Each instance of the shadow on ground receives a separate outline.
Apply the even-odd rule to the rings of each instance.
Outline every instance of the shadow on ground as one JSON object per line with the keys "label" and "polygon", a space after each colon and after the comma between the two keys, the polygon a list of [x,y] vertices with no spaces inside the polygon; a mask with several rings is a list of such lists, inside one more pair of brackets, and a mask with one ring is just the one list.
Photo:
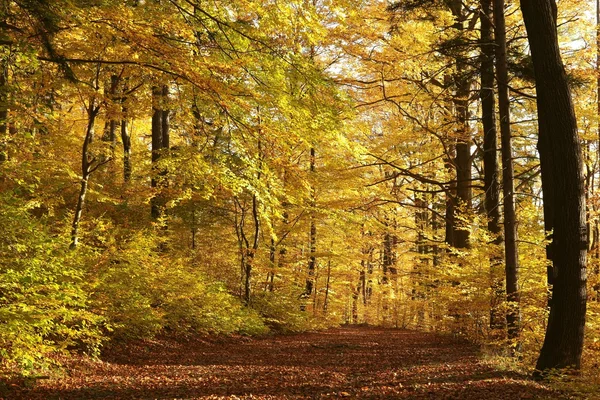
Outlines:
{"label": "shadow on ground", "polygon": [[517,374],[501,372],[479,361],[476,346],[434,334],[400,330],[361,327],[336,329],[324,332],[256,339],[239,338],[227,339],[160,340],[139,342],[115,346],[104,354],[101,362],[88,362],[72,367],[70,376],[60,379],[44,381],[34,388],[6,393],[7,399],[191,399],[198,398],[308,399],[317,398],[414,399],[561,399],[560,394]]}

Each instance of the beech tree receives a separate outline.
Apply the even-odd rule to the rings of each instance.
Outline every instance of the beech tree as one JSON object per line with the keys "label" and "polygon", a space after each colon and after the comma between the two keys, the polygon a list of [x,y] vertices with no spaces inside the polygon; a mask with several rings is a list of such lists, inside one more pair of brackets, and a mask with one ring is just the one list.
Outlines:
{"label": "beech tree", "polygon": [[554,0],[536,0],[532,1],[521,1],[521,7],[530,45],[535,74],[539,127],[539,141],[538,145],[542,170],[542,182],[545,202],[552,205],[545,207],[546,230],[552,230],[549,258],[552,262],[552,299],[545,339],[536,367],[541,372],[554,368],[580,368],[584,334],[586,307],[586,264],[587,242],[581,147],[578,135],[576,118],[566,75],[558,45],[557,30],[557,7]]}

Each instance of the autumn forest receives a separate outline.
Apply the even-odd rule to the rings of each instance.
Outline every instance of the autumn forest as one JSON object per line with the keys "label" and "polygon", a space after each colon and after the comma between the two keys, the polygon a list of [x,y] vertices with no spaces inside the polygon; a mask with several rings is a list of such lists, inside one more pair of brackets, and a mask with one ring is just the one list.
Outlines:
{"label": "autumn forest", "polygon": [[5,376],[41,376],[60,369],[65,358],[96,357],[115,344],[161,337],[228,336],[258,337],[314,331],[345,325],[377,326],[463,339],[484,347],[529,375],[542,379],[559,371],[595,378],[600,360],[600,55],[600,6],[588,0],[289,0],[1,0],[0,9],[0,372]]}

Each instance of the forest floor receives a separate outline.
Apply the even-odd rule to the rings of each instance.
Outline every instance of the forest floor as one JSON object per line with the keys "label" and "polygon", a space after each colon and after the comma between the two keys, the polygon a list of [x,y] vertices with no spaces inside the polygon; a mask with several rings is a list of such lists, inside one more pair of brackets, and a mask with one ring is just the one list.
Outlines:
{"label": "forest floor", "polygon": [[497,369],[489,362],[481,361],[477,346],[445,336],[412,331],[365,327],[350,327],[318,332],[254,339],[246,338],[216,338],[206,337],[183,340],[163,339],[143,341],[116,346],[104,353],[100,361],[80,360],[69,365],[69,372],[62,377],[40,380],[30,389],[12,388],[10,393],[3,393],[6,399],[303,399],[330,398],[401,399],[564,399],[568,396],[517,373]]}

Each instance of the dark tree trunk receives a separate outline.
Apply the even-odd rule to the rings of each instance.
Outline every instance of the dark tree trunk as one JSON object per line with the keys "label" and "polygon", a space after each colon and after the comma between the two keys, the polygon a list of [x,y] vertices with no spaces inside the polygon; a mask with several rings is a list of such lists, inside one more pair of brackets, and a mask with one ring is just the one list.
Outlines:
{"label": "dark tree trunk", "polygon": [[[456,172],[456,196],[455,213],[467,213],[471,208],[472,194],[471,196],[472,174],[471,170],[472,162],[470,147],[472,143],[468,121],[469,110],[468,110],[471,82],[466,72],[468,66],[463,56],[459,54],[455,59],[457,70],[454,76],[455,93],[454,104],[457,128],[456,133],[457,137],[455,162]],[[455,220],[454,244],[456,248],[469,248],[470,227],[462,220],[457,224]],[[462,2],[461,0],[452,0],[450,7],[456,21],[454,27],[461,35],[464,28],[465,17]]]}
{"label": "dark tree trunk", "polygon": [[[309,235],[309,251],[308,274],[306,281],[305,294],[306,296],[310,296],[313,291],[315,270],[316,268],[316,250],[317,234],[315,209],[316,201],[315,187],[314,189],[315,182],[313,182],[311,186],[311,207]],[[314,176],[315,168],[315,148],[311,146],[310,153],[310,171]]]}
{"label": "dark tree trunk", "polygon": [[167,85],[162,86],[162,103],[161,110],[162,114],[161,119],[162,149],[170,149],[170,112],[168,109],[167,104],[169,96],[169,89]]}
{"label": "dark tree trunk", "polygon": [[153,109],[152,120],[152,172],[151,187],[155,188],[156,192],[151,200],[151,212],[152,218],[156,220],[163,216],[165,201],[161,192],[166,183],[166,172],[159,169],[158,164],[160,158],[164,155],[165,149],[169,149],[169,131],[170,125],[169,116],[169,112],[166,108],[166,104],[168,97],[168,86],[153,87],[152,92],[152,105]]}
{"label": "dark tree trunk", "polygon": [[8,64],[7,60],[0,60],[0,162],[8,160],[8,150],[7,148],[8,136]]}
{"label": "dark tree trunk", "polygon": [[[482,55],[481,70],[481,102],[483,131],[484,135],[483,146],[484,191],[485,195],[484,204],[488,221],[487,227],[493,237],[492,244],[498,247],[502,242],[500,223],[499,200],[497,137],[495,110],[494,81],[494,41],[492,35],[492,0],[481,0],[481,51]],[[492,291],[490,313],[490,328],[496,330],[504,330],[506,323],[505,317],[498,307],[503,303],[504,295],[503,274],[501,270],[502,258],[499,254],[494,253],[491,257],[490,262],[491,287]]]}
{"label": "dark tree trunk", "polygon": [[[576,119],[567,80],[558,45],[556,20],[557,8],[555,0],[521,0],[521,7],[530,45],[535,74],[540,138],[539,145],[543,182],[549,173],[552,184],[551,194],[553,209],[551,214],[544,216],[552,219],[553,232],[551,253],[553,264],[553,296],[545,339],[536,367],[539,375],[550,369],[570,367],[580,369],[584,334],[586,305],[586,266],[587,240],[581,150],[578,136]],[[544,186],[544,201],[549,197]]]}
{"label": "dark tree trunk", "polygon": [[121,137],[123,149],[123,172],[124,182],[129,182],[131,178],[132,173],[131,154],[131,139],[129,131],[127,113],[128,115],[128,109],[126,105],[127,98],[126,100],[125,96],[122,100],[122,109],[121,130]]}
{"label": "dark tree trunk", "polygon": [[518,262],[517,232],[514,196],[514,177],[512,157],[512,144],[510,122],[510,115],[506,45],[506,31],[504,11],[504,0],[494,0],[494,11],[496,55],[500,124],[502,148],[502,167],[504,207],[504,229],[506,288],[508,307],[506,318],[509,338],[514,339],[519,336],[521,318],[519,305],[520,301],[518,278],[519,269]]}

